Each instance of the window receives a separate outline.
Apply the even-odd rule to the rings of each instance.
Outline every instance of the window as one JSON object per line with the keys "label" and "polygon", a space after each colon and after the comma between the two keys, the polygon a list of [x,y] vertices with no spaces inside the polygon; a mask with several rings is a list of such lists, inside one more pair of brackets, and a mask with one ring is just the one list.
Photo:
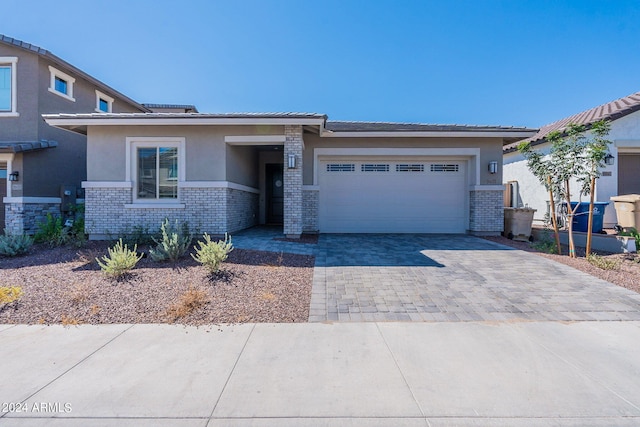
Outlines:
{"label": "window", "polygon": [[184,138],[131,137],[127,139],[130,155],[127,159],[128,171],[127,179],[133,181],[134,203],[166,203],[173,204],[178,202],[179,196],[179,182],[184,181]]}
{"label": "window", "polygon": [[330,172],[351,172],[355,171],[355,165],[353,164],[327,164],[327,171]]}
{"label": "window", "polygon": [[17,104],[16,83],[16,65],[18,58],[16,57],[0,57],[0,116],[6,116],[13,117],[18,116],[16,104]]}
{"label": "window", "polygon": [[50,77],[50,86],[48,90],[53,93],[71,101],[75,102],[75,98],[73,96],[73,88],[75,81],[75,79],[67,74],[50,66],[49,65]]}
{"label": "window", "polygon": [[423,172],[424,170],[424,165],[422,164],[397,164],[396,167],[396,172]]}
{"label": "window", "polygon": [[430,171],[433,172],[458,172],[459,170],[459,165],[457,164],[431,164],[430,167]]}
{"label": "window", "polygon": [[95,111],[99,112],[112,113],[112,106],[114,99],[103,93],[97,90],[96,91],[96,107]]}
{"label": "window", "polygon": [[387,164],[362,164],[361,167],[361,171],[364,172],[388,172],[389,170],[389,165]]}

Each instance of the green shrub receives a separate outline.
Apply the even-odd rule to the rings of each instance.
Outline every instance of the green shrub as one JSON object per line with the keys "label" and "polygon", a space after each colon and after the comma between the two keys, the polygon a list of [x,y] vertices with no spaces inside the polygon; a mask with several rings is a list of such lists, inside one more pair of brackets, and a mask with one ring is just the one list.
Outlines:
{"label": "green shrub", "polygon": [[0,255],[7,256],[11,257],[27,253],[31,247],[33,243],[33,238],[29,236],[25,235],[13,235],[8,234],[4,235],[0,235]]}
{"label": "green shrub", "polygon": [[45,243],[52,247],[62,246],[67,244],[71,244],[78,247],[82,246],[87,240],[84,230],[84,205],[76,205],[71,208],[71,212],[74,216],[64,221],[62,217],[56,216],[48,213],[45,221],[38,223],[38,230],[34,237],[36,243]]}
{"label": "green shrub", "polygon": [[601,269],[606,270],[617,270],[620,265],[620,260],[613,258],[607,258],[600,256],[596,254],[589,254],[586,258],[589,263]]}
{"label": "green shrub", "polygon": [[38,230],[34,237],[36,243],[46,243],[53,247],[65,244],[67,238],[63,225],[62,218],[48,213],[44,222],[38,222]]}
{"label": "green shrub", "polygon": [[558,252],[557,246],[555,242],[551,240],[547,239],[543,239],[534,242],[530,245],[537,251],[546,253],[551,254],[557,254]]}
{"label": "green shrub", "polygon": [[153,239],[156,244],[155,248],[149,250],[151,258],[155,261],[163,261],[167,260],[176,261],[184,255],[192,241],[193,236],[190,232],[187,221],[179,225],[177,219],[174,225],[171,225],[168,219],[165,219],[161,226],[161,239]]}
{"label": "green shrub", "polygon": [[624,236],[629,236],[634,238],[635,240],[636,248],[640,250],[640,233],[637,229],[633,228],[630,228],[625,231],[619,233],[619,235]]}
{"label": "green shrub", "polygon": [[228,255],[233,249],[231,238],[226,233],[224,241],[213,242],[208,234],[204,233],[203,237],[205,241],[198,241],[198,246],[194,246],[196,253],[196,255],[191,254],[194,260],[206,267],[210,274],[214,274],[218,271],[221,264],[227,259]]}
{"label": "green shrub", "polygon": [[133,246],[133,250],[129,250],[127,245],[123,244],[122,240],[119,240],[114,247],[108,249],[108,256],[103,256],[102,261],[96,257],[96,260],[102,271],[108,276],[116,278],[120,278],[134,268],[137,263],[143,256],[142,254],[138,255],[137,252],[137,246]]}
{"label": "green shrub", "polygon": [[8,287],[2,286],[0,289],[0,304],[9,304],[17,300],[23,296],[23,292],[21,287]]}
{"label": "green shrub", "polygon": [[105,233],[108,239],[114,242],[121,240],[126,244],[131,246],[136,245],[154,245],[154,236],[159,237],[159,230],[152,232],[148,226],[137,225],[132,227],[127,227],[123,229],[116,235],[107,230]]}

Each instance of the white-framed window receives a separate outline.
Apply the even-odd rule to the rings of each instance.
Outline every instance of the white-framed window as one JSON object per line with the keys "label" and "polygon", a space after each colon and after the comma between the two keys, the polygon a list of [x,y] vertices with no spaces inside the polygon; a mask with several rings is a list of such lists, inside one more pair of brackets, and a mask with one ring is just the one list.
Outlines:
{"label": "white-framed window", "polygon": [[75,78],[49,65],[50,77],[50,85],[48,90],[53,93],[71,101],[75,102],[75,98],[73,96],[73,87],[75,82]]}
{"label": "white-framed window", "polygon": [[133,183],[133,203],[179,203],[179,182],[185,181],[185,137],[127,137],[127,180]]}
{"label": "white-framed window", "polygon": [[112,113],[112,106],[115,99],[97,90],[95,90],[96,96],[96,106],[95,111],[97,112]]}
{"label": "white-framed window", "polygon": [[18,57],[0,57],[0,117],[14,117],[18,116],[17,109],[17,76],[16,72]]}

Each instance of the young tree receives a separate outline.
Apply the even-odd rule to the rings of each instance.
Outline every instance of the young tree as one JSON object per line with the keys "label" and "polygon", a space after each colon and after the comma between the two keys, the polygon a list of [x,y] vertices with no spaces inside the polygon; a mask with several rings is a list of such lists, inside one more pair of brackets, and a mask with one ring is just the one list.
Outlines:
{"label": "young tree", "polygon": [[558,254],[561,254],[562,252],[559,236],[559,230],[556,215],[556,211],[554,191],[557,187],[552,177],[554,175],[552,162],[538,151],[532,150],[529,142],[523,142],[517,148],[523,155],[527,161],[527,165],[530,170],[539,180],[549,193],[550,213]]}
{"label": "young tree", "polygon": [[[570,183],[573,178],[581,183],[580,195],[587,194],[591,195],[588,232],[588,251],[590,251],[590,246],[593,211],[593,202],[595,187],[595,181],[600,175],[600,169],[603,165],[609,142],[605,138],[609,131],[609,124],[604,121],[598,121],[591,126],[593,138],[586,138],[586,126],[570,123],[563,132],[557,131],[550,133],[546,138],[551,144],[551,149],[548,156],[544,156],[540,153],[532,150],[528,143],[521,144],[518,148],[523,154],[527,160],[527,165],[532,172],[545,186],[549,190],[552,219],[555,220],[554,195],[560,200],[565,199],[567,213],[567,225],[569,241],[569,257],[575,257],[575,245],[573,233],[573,219],[580,203],[571,208],[571,192]],[[556,234],[556,244],[560,247],[557,224],[554,220],[554,230]]]}
{"label": "young tree", "polygon": [[590,200],[588,220],[588,226],[586,248],[586,256],[590,255],[591,251],[594,203],[596,180],[600,177],[602,168],[605,164],[605,158],[608,152],[608,146],[612,142],[606,139],[610,130],[610,123],[603,120],[593,124],[590,129],[592,138],[587,140],[585,158],[587,167],[585,176],[581,179],[582,185],[582,194],[590,194]]}

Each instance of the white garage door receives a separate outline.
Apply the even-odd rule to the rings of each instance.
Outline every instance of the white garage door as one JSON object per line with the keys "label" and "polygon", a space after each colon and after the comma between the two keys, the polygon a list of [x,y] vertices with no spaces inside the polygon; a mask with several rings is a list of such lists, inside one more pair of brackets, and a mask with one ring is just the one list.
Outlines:
{"label": "white garage door", "polygon": [[408,159],[393,160],[343,158],[320,160],[318,174],[320,193],[319,216],[319,230],[324,233],[464,233],[466,229],[466,162],[462,161],[432,159],[428,160]]}

